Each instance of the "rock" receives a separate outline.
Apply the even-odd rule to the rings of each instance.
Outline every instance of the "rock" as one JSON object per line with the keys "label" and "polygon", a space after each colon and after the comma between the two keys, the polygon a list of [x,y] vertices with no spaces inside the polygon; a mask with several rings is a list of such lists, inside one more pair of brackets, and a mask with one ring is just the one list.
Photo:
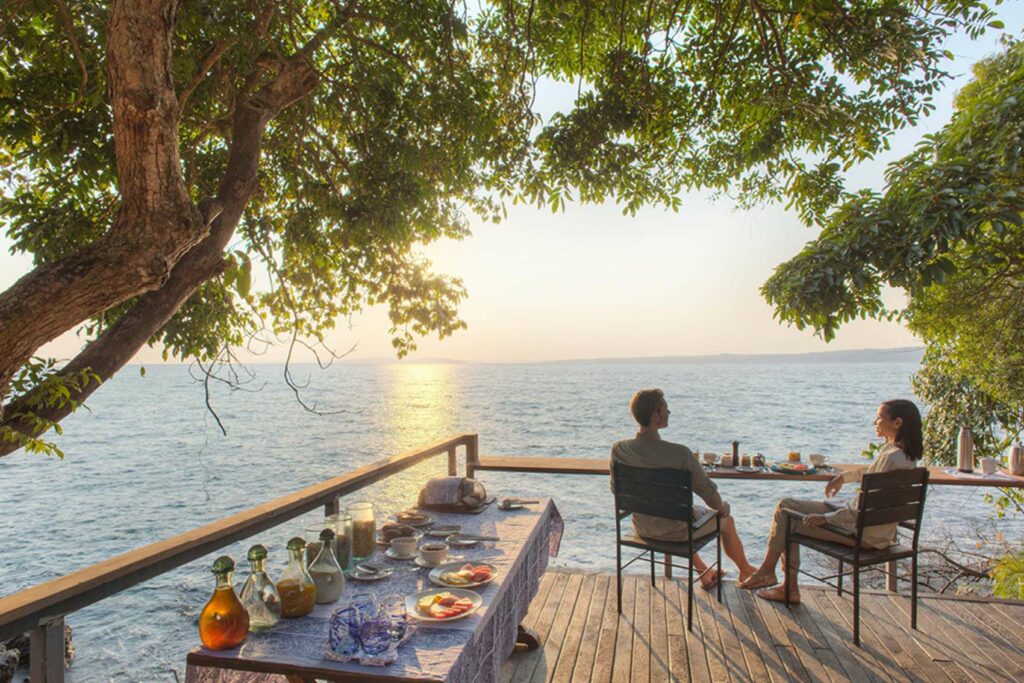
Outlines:
{"label": "rock", "polygon": [[[29,634],[25,633],[11,638],[4,643],[0,643],[0,683],[7,683],[11,680],[9,676],[5,678],[4,652],[14,655],[15,668],[19,665],[28,666],[30,659],[30,641]],[[73,642],[73,629],[66,623],[64,627],[65,651],[65,666],[70,667],[76,654]]]}
{"label": "rock", "polygon": [[18,650],[8,650],[4,645],[0,644],[0,683],[11,683],[15,672],[18,669],[20,654]]}

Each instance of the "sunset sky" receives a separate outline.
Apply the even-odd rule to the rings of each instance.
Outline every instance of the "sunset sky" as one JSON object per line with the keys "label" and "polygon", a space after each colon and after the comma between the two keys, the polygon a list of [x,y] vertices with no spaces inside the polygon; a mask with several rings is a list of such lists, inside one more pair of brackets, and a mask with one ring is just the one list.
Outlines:
{"label": "sunset sky", "polygon": [[[727,199],[714,202],[707,194],[685,195],[680,213],[651,208],[626,218],[615,205],[589,206],[571,205],[561,213],[521,206],[510,207],[508,220],[498,225],[471,220],[473,236],[465,241],[431,244],[423,250],[439,272],[461,277],[470,295],[459,310],[470,328],[446,340],[422,339],[412,358],[443,358],[472,362],[522,362],[563,359],[732,353],[782,353],[916,345],[914,337],[896,324],[864,321],[846,326],[828,346],[811,334],[779,325],[757,290],[776,266],[796,253],[815,234],[779,205],[738,212]],[[957,57],[949,70],[957,76],[937,99],[938,110],[921,125],[894,138],[892,152],[853,171],[849,187],[880,186],[884,164],[909,152],[923,134],[937,131],[949,119],[953,94],[969,77],[969,67],[975,61],[998,50],[998,30],[975,42],[960,37],[949,46]],[[392,358],[386,310],[374,309],[351,321],[341,321],[331,341],[337,349],[359,344],[352,359]],[[5,289],[31,266],[28,257],[9,255],[9,240],[0,236],[0,289]],[[570,104],[576,88],[547,88],[537,95],[543,117]],[[997,8],[1006,32],[1021,36],[1024,14],[1019,3]],[[64,359],[73,356],[82,343],[71,332],[41,351]],[[159,362],[159,350],[145,349],[134,359],[138,362]],[[285,349],[279,348],[259,358],[259,362],[283,361]],[[898,304],[903,294],[890,292],[891,303]]]}

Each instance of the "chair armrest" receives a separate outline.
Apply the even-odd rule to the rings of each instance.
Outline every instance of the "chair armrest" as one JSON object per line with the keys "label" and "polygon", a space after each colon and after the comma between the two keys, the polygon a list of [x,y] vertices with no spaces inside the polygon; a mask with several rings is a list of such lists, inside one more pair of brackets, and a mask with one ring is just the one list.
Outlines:
{"label": "chair armrest", "polygon": [[718,516],[718,511],[711,509],[700,517],[694,520],[691,525],[691,529],[695,530],[702,527]]}
{"label": "chair armrest", "polygon": [[[824,524],[815,528],[819,528],[853,540],[857,539],[855,534],[846,529],[829,524]],[[782,511],[788,517],[797,520],[802,521],[809,515],[787,508],[783,508]]]}

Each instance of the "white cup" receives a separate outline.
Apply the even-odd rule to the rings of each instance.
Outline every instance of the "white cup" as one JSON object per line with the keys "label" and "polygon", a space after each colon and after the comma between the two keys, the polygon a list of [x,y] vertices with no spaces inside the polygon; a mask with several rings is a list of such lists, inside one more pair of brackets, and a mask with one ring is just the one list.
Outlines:
{"label": "white cup", "polygon": [[715,463],[717,459],[717,455],[712,452],[705,452],[702,457],[705,464],[711,465]]}
{"label": "white cup", "polygon": [[992,457],[983,457],[980,462],[981,468],[984,473],[989,475],[997,473],[999,463],[998,460]]}
{"label": "white cup", "polygon": [[431,565],[437,565],[443,563],[447,556],[449,547],[446,543],[436,542],[424,543],[419,548],[420,556],[424,563]]}
{"label": "white cup", "polygon": [[410,536],[405,537],[398,537],[391,540],[390,545],[396,555],[403,557],[407,557],[416,554],[417,538]]}
{"label": "white cup", "polygon": [[819,467],[824,464],[826,459],[824,455],[815,453],[809,455],[809,459],[811,463],[814,467]]}

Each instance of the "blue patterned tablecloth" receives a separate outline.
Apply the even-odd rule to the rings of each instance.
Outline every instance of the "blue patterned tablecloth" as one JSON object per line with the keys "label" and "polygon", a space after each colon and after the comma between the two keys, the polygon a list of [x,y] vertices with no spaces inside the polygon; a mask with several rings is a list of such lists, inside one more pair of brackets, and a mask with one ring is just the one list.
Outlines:
{"label": "blue patterned tablecloth", "polygon": [[[563,531],[562,517],[551,499],[541,499],[540,504],[522,510],[500,511],[495,504],[477,515],[435,514],[438,524],[461,524],[463,532],[500,537],[500,542],[488,542],[457,552],[468,562],[488,562],[498,567],[498,578],[480,590],[484,606],[471,616],[445,624],[422,623],[413,639],[399,648],[397,661],[383,668],[328,661],[322,655],[330,613],[357,591],[407,596],[436,586],[427,579],[429,569],[397,572],[383,581],[369,582],[348,581],[342,598],[335,604],[318,606],[308,617],[284,620],[271,631],[251,635],[239,649],[211,651],[199,646],[189,654],[185,683],[287,683],[284,671],[306,677],[333,680],[358,680],[363,676],[384,679],[465,683],[496,681],[502,664],[514,647],[518,626],[525,616],[551,555],[556,556]],[[389,560],[379,551],[373,561],[391,566],[410,568],[412,563]]]}

